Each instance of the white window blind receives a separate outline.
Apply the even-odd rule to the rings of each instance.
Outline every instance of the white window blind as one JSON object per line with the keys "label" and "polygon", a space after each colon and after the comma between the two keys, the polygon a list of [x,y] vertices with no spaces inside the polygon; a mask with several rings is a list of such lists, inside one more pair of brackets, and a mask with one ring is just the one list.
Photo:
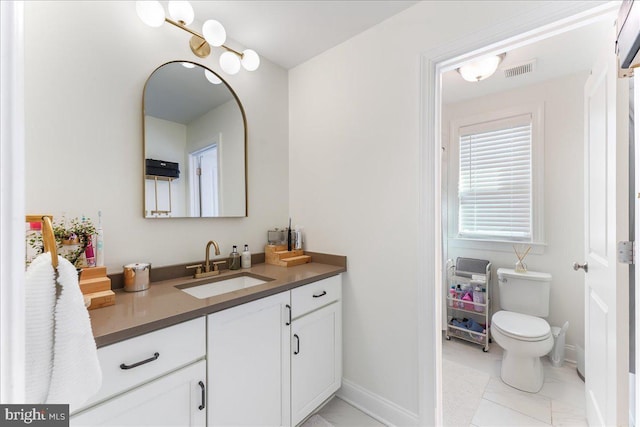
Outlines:
{"label": "white window blind", "polygon": [[458,195],[459,201],[458,231],[460,237],[475,238],[496,238],[501,240],[532,241],[532,116],[527,114],[514,117],[461,127],[459,131],[459,145],[460,155]]}

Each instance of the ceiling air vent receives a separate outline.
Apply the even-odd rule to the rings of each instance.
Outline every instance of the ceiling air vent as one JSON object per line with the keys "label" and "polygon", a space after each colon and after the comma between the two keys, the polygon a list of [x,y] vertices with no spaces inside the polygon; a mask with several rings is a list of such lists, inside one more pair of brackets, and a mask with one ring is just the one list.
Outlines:
{"label": "ceiling air vent", "polygon": [[535,68],[535,59],[529,61],[511,66],[503,69],[504,77],[507,78],[514,77],[533,72]]}

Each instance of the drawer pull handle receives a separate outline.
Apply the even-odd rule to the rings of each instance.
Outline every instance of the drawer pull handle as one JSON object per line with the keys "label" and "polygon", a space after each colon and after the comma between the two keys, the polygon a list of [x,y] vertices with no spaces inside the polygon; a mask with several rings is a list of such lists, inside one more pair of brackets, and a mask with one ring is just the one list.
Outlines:
{"label": "drawer pull handle", "polygon": [[158,359],[159,358],[159,354],[157,351],[151,358],[135,363],[131,365],[127,365],[123,363],[120,366],[121,369],[125,370],[134,368],[153,361]]}
{"label": "drawer pull handle", "polygon": [[288,310],[288,321],[284,324],[287,326],[291,325],[292,317],[292,312],[291,307],[288,303],[286,306],[286,307]]}
{"label": "drawer pull handle", "polygon": [[319,294],[313,294],[313,298],[319,298],[326,295],[328,293],[325,291],[323,291]]}
{"label": "drawer pull handle", "polygon": [[206,397],[205,390],[205,386],[203,382],[199,380],[198,384],[201,388],[201,405],[198,406],[199,410],[203,410],[205,407],[205,401]]}
{"label": "drawer pull handle", "polygon": [[294,334],[294,336],[296,339],[297,343],[297,347],[293,354],[296,355],[300,353],[300,339],[298,335],[296,334]]}

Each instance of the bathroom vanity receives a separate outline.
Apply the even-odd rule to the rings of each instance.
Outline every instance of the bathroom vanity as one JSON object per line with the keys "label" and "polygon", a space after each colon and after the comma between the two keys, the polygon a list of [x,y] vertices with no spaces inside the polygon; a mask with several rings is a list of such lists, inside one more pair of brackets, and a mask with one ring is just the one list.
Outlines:
{"label": "bathroom vanity", "polygon": [[[95,425],[142,426],[169,425],[193,426],[244,425],[297,425],[335,392],[341,385],[341,274],[347,267],[314,262],[288,269],[260,263],[244,272],[271,279],[265,283],[206,298],[196,298],[180,288],[206,283],[206,280],[174,279],[153,284],[149,290],[136,293],[117,292],[116,305],[92,312],[91,317],[103,374],[101,390],[80,408],[72,409],[71,426]],[[234,272],[222,272],[220,277],[234,276]]]}

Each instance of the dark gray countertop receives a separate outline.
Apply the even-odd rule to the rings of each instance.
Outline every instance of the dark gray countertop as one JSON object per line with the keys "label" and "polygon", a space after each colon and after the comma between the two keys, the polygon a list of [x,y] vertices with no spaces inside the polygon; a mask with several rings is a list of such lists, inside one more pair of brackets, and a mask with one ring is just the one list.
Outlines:
{"label": "dark gray countertop", "polygon": [[[153,282],[148,290],[130,293],[121,289],[115,290],[115,305],[89,311],[93,332],[97,346],[101,347],[182,322],[278,293],[319,280],[339,274],[346,271],[346,257],[335,257],[343,262],[335,262],[329,257],[318,257],[320,261],[331,261],[331,264],[315,262],[292,267],[281,267],[263,263],[257,264],[251,268],[232,271],[224,270],[220,275],[202,279],[194,279],[190,276]],[[204,299],[198,299],[176,288],[177,285],[207,283],[220,278],[235,275],[242,272],[268,277],[274,280],[263,284]]]}

